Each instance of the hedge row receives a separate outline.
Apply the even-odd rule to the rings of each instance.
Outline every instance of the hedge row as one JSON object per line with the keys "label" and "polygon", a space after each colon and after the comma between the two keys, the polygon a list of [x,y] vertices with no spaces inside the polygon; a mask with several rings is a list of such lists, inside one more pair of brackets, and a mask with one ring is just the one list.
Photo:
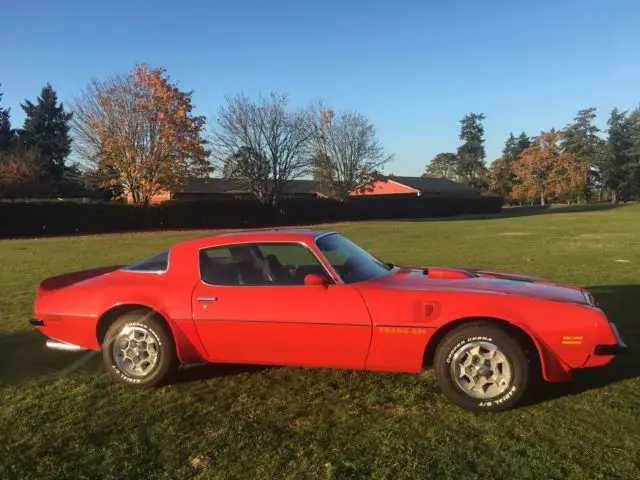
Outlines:
{"label": "hedge row", "polygon": [[9,202],[0,202],[0,237],[12,237],[79,234],[170,229],[233,228],[244,228],[374,219],[417,218],[500,212],[502,199],[497,197],[455,198],[431,198],[401,195],[386,195],[377,197],[353,197],[344,202],[317,198],[284,200],[277,212],[269,211],[255,200],[171,201],[155,207],[140,207],[115,203],[78,203],[61,201],[57,203]]}

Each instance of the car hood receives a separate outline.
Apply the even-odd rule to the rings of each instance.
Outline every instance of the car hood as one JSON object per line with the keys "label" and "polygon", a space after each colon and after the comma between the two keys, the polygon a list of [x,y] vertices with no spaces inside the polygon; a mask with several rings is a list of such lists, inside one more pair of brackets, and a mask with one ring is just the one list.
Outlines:
{"label": "car hood", "polygon": [[413,290],[460,290],[524,296],[556,301],[584,304],[589,304],[589,297],[582,288],[558,283],[533,276],[503,271],[479,269],[466,269],[435,267],[427,268],[396,268],[389,274],[378,280],[386,287]]}

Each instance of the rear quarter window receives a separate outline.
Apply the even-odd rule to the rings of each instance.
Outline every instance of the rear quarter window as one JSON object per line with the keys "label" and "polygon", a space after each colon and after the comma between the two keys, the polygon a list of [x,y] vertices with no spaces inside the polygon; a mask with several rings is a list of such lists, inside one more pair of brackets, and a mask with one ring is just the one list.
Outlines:
{"label": "rear quarter window", "polygon": [[169,265],[169,250],[164,250],[166,251],[159,252],[153,255],[135,263],[125,267],[122,269],[126,271],[137,272],[158,273],[167,272]]}

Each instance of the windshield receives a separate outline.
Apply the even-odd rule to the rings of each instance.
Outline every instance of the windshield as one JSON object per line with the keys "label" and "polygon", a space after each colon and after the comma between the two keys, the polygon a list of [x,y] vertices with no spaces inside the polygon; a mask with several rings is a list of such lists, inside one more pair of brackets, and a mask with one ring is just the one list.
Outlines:
{"label": "windshield", "polygon": [[339,234],[330,234],[319,238],[316,242],[317,247],[345,283],[354,283],[373,279],[383,275],[392,268],[385,264],[346,238]]}

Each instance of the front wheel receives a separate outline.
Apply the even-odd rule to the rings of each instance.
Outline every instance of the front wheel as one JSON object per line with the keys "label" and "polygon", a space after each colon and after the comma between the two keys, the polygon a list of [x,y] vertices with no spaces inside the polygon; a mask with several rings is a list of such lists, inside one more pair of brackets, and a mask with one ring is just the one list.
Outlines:
{"label": "front wheel", "polygon": [[434,364],[436,378],[443,393],[459,406],[474,411],[488,412],[505,410],[516,405],[526,391],[529,383],[530,369],[528,358],[524,348],[511,336],[503,330],[488,323],[479,322],[459,327],[451,332],[440,342],[435,353]]}
{"label": "front wheel", "polygon": [[128,313],[116,320],[108,329],[102,347],[103,360],[107,369],[115,379],[124,384],[143,387],[159,385],[165,382],[177,367],[178,361],[172,336],[170,331],[163,322],[154,316],[153,312],[141,310]]}

